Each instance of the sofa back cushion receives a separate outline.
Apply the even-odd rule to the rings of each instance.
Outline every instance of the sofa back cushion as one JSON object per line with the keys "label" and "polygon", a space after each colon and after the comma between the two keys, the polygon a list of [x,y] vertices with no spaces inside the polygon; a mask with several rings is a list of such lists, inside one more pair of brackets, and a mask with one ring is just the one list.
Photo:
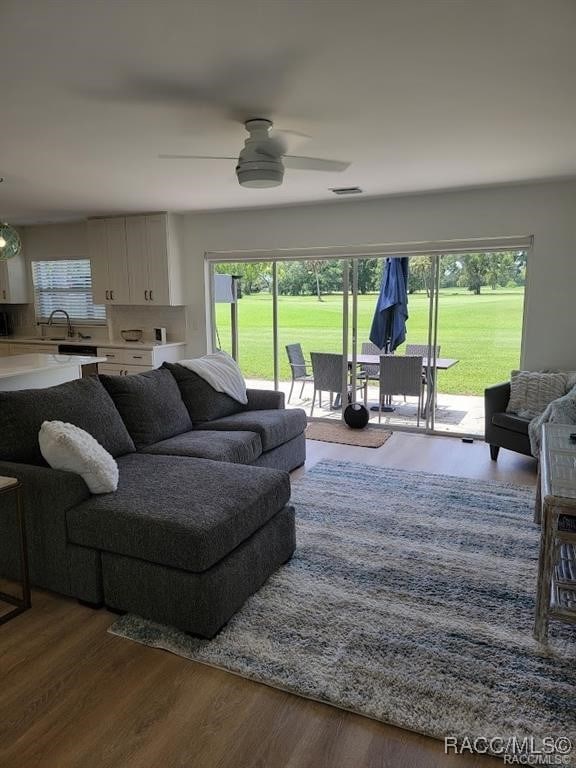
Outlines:
{"label": "sofa back cushion", "polygon": [[130,376],[117,376],[101,375],[100,379],[113,400],[137,449],[140,449],[182,433],[193,428],[189,415],[180,393],[178,386],[169,371],[161,368]]}
{"label": "sofa back cushion", "polygon": [[135,451],[134,444],[111,398],[96,377],[88,377],[47,388],[0,392],[0,460],[20,462],[45,466],[38,442],[38,435],[43,422],[56,420],[71,423],[89,433],[114,457]]}
{"label": "sofa back cushion", "polygon": [[193,423],[197,423],[211,421],[238,413],[246,409],[240,403],[225,393],[218,392],[198,374],[182,365],[166,362],[162,366],[169,371],[177,382],[183,400]]}

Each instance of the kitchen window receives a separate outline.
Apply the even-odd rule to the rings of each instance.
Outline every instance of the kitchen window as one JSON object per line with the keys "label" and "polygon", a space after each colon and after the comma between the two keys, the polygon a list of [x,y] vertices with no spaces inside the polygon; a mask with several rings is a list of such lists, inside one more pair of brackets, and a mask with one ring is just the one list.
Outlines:
{"label": "kitchen window", "polygon": [[32,263],[36,318],[38,322],[46,322],[54,310],[63,308],[69,315],[71,320],[77,323],[96,324],[104,324],[106,320],[105,305],[94,304],[92,292],[91,265],[89,258],[68,260],[38,261]]}

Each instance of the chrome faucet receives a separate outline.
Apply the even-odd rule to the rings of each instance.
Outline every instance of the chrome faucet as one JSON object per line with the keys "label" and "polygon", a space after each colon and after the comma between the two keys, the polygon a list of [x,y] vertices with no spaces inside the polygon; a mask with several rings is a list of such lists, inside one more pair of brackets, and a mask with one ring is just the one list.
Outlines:
{"label": "chrome faucet", "polygon": [[58,313],[62,313],[65,317],[67,321],[67,335],[70,339],[74,336],[74,332],[71,323],[70,316],[65,310],[61,309],[55,309],[50,315],[48,321],[48,327],[51,327],[53,323],[53,319],[54,315]]}

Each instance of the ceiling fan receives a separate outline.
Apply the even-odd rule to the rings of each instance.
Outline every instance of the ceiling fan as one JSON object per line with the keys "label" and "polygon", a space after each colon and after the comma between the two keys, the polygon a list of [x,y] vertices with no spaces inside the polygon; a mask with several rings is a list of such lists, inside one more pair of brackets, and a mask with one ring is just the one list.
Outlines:
{"label": "ceiling fan", "polygon": [[351,163],[326,159],[291,155],[287,154],[288,149],[287,136],[291,132],[271,131],[273,124],[271,120],[263,118],[254,118],[245,121],[244,125],[249,135],[238,157],[232,156],[217,156],[160,154],[158,158],[174,160],[237,160],[236,171],[237,177],[241,186],[253,188],[264,188],[278,186],[282,183],[285,168],[300,170],[332,172],[341,172],[347,169]]}

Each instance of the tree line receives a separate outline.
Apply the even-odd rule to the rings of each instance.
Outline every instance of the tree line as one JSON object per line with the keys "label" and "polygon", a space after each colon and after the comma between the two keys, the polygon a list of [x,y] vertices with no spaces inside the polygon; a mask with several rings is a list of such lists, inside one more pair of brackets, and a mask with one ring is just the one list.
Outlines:
{"label": "tree line", "polygon": [[[482,288],[490,288],[524,286],[526,277],[526,252],[499,251],[490,253],[450,254],[440,257],[440,288],[466,288],[476,295],[480,295]],[[321,302],[323,296],[343,292],[341,260],[308,260],[280,262],[277,267],[278,293],[282,295],[298,296],[315,295]],[[240,295],[272,291],[272,265],[268,262],[240,262],[215,265],[218,273],[240,275]],[[379,292],[385,260],[376,258],[358,260],[358,289],[361,294]],[[425,291],[428,295],[432,287],[432,259],[428,256],[410,257],[408,293]]]}

